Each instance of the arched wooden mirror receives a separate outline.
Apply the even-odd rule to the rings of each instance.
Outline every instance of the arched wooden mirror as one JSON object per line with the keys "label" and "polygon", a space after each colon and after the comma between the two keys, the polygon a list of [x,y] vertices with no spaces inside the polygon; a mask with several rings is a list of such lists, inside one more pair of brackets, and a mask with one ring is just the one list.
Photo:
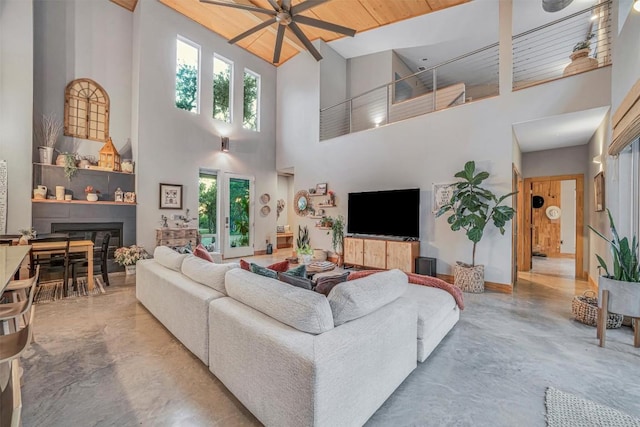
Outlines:
{"label": "arched wooden mirror", "polygon": [[300,190],[295,194],[294,201],[294,209],[296,213],[300,216],[304,216],[308,215],[309,211],[310,204],[309,199],[309,193],[305,190]]}

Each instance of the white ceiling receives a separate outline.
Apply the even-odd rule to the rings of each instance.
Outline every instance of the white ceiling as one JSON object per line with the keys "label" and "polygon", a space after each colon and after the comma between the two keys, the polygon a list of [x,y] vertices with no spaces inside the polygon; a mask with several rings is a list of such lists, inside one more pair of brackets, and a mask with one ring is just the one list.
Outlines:
{"label": "white ceiling", "polygon": [[520,123],[513,123],[514,134],[523,153],[587,144],[601,123],[610,107],[600,107],[594,109],[557,115]]}

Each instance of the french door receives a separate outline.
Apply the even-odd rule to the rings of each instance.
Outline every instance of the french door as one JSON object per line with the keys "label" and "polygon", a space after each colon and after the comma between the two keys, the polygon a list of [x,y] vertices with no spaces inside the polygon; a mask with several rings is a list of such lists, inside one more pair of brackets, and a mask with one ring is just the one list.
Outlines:
{"label": "french door", "polygon": [[230,258],[253,255],[254,251],[254,177],[228,173],[225,176],[225,194],[224,209],[225,213],[224,224],[224,247],[223,252],[225,258]]}

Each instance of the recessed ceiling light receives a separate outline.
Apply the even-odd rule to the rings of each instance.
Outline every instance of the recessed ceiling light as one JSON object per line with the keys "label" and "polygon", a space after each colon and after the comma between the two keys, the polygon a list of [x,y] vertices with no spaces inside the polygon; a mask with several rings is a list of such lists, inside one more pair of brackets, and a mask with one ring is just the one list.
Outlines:
{"label": "recessed ceiling light", "polygon": [[634,4],[633,5],[634,10],[638,12],[640,12],[640,0],[635,0]]}

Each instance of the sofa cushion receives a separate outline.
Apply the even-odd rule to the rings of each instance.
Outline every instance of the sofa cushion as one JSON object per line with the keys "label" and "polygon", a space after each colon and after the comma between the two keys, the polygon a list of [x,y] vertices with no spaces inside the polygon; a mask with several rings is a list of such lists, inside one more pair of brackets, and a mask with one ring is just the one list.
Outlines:
{"label": "sofa cushion", "polygon": [[212,257],[202,244],[198,244],[198,245],[193,252],[195,256],[207,261],[213,263],[214,261]]}
{"label": "sofa cushion", "polygon": [[202,259],[194,255],[189,255],[183,261],[181,269],[182,273],[194,281],[216,290],[226,295],[225,282],[225,275],[227,271],[235,268],[239,268],[239,264],[235,263],[221,264],[216,264]]}
{"label": "sofa cushion", "polygon": [[406,274],[397,269],[371,275],[367,277],[342,283],[334,287],[327,297],[333,314],[334,324],[338,326],[346,322],[362,317],[399,298],[406,290],[408,286],[408,280]]}
{"label": "sofa cushion", "polygon": [[312,290],[312,284],[311,280],[304,277],[300,277],[291,275],[286,273],[278,273],[278,280],[285,283],[308,290]]}
{"label": "sofa cushion", "polygon": [[349,276],[350,272],[346,272],[340,275],[322,276],[317,278],[315,287],[314,291],[324,295],[328,296],[331,290],[337,285],[343,282],[346,282]]}
{"label": "sofa cushion", "polygon": [[156,262],[165,267],[175,271],[181,271],[181,266],[183,261],[187,256],[187,254],[181,254],[168,247],[164,246],[157,246],[154,251],[154,258]]}
{"label": "sofa cushion", "polygon": [[277,279],[277,272],[274,271],[268,268],[260,266],[254,263],[250,263],[250,270],[251,272],[262,276],[267,277],[274,279]]}
{"label": "sofa cushion", "polygon": [[286,273],[292,276],[302,277],[306,277],[306,264],[302,264],[298,266],[290,269],[286,271]]}
{"label": "sofa cushion", "polygon": [[277,280],[261,276],[239,269],[234,269],[226,272],[225,281],[227,293],[230,297],[285,324],[301,331],[313,334],[320,334],[334,328],[334,324],[330,306],[326,298],[319,294],[295,287]]}
{"label": "sofa cushion", "polygon": [[289,268],[289,262],[285,260],[286,261],[277,262],[266,267],[269,269],[278,272],[286,272]]}

